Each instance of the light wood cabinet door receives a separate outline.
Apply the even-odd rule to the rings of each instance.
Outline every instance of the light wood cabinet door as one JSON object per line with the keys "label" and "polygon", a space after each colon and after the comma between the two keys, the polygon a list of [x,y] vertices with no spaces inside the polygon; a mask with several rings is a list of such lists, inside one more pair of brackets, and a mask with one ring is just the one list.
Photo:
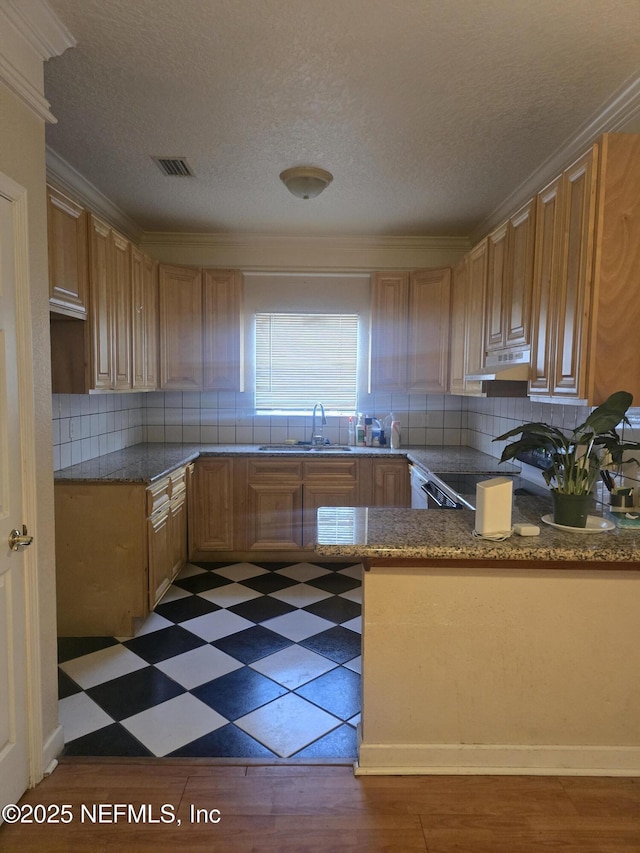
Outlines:
{"label": "light wood cabinet door", "polygon": [[202,316],[202,278],[200,269],[159,265],[159,311],[160,333],[159,345],[160,357],[160,387],[164,390],[201,390],[203,377]]}
{"label": "light wood cabinet door", "polygon": [[370,388],[372,392],[406,390],[407,339],[409,279],[409,272],[396,272],[374,273],[372,277],[371,322],[371,359]]}
{"label": "light wood cabinet door", "polygon": [[131,246],[128,240],[116,232],[111,231],[110,238],[111,283],[113,290],[113,319],[112,323],[113,345],[113,390],[127,390],[131,388],[131,312],[132,300],[131,277]]}
{"label": "light wood cabinet door", "polygon": [[157,334],[158,312],[157,275],[157,264],[149,257],[136,247],[132,247],[132,388],[139,391],[155,390],[158,386],[158,351]]}
{"label": "light wood cabinet door", "polygon": [[171,542],[171,511],[170,506],[166,506],[148,519],[149,585],[149,608],[153,609],[168,589],[172,579],[173,553]]}
{"label": "light wood cabinet door", "polygon": [[302,526],[303,502],[303,462],[298,459],[255,459],[249,458],[244,465],[246,503],[242,515],[242,532],[240,539],[244,550],[274,551],[301,550],[303,541]]}
{"label": "light wood cabinet door", "polygon": [[485,325],[485,352],[492,352],[504,348],[506,334],[505,329],[504,294],[507,251],[507,240],[509,223],[505,222],[488,237],[487,248],[487,279]]}
{"label": "light wood cabinet door", "polygon": [[453,269],[451,296],[449,375],[449,393],[456,395],[463,395],[466,390],[465,373],[466,361],[465,357],[468,289],[468,257],[466,254]]}
{"label": "light wood cabinet door", "polygon": [[222,270],[204,269],[203,274],[203,382],[205,390],[243,391],[242,335],[242,274],[236,270]]}
{"label": "light wood cabinet door", "polygon": [[407,389],[408,393],[445,393],[448,389],[449,323],[450,307],[451,268],[415,271],[411,273],[409,287],[409,307]]}
{"label": "light wood cabinet door", "polygon": [[90,301],[90,385],[97,390],[109,390],[113,388],[114,380],[113,349],[113,288],[110,281],[112,265],[111,260],[111,228],[92,214],[89,218],[89,279]]}
{"label": "light wood cabinet door", "polygon": [[50,293],[50,309],[59,313],[85,320],[87,315],[87,280],[88,276],[87,255],[87,214],[83,207],[48,185],[47,191],[48,260]]}
{"label": "light wood cabinet door", "polygon": [[530,342],[532,286],[533,276],[535,226],[535,200],[531,199],[510,218],[509,225],[507,266],[505,280],[504,305],[505,312],[504,329],[504,343],[506,348],[528,346]]}
{"label": "light wood cabinet door", "polygon": [[209,552],[233,550],[235,541],[234,528],[236,523],[234,501],[234,460],[227,458],[198,458],[190,485],[190,497],[188,518],[189,524],[189,557],[198,560],[198,556]]}
{"label": "light wood cabinet door", "polygon": [[185,491],[172,500],[170,506],[170,529],[171,551],[171,561],[170,580],[174,579],[186,564],[187,558],[187,496]]}
{"label": "light wood cabinet door", "polygon": [[559,176],[538,193],[536,200],[537,210],[536,216],[537,228],[534,267],[532,311],[531,369],[529,387],[530,395],[550,395],[553,388],[555,355],[555,334],[557,326],[557,310],[559,278],[559,267],[563,245],[563,217],[562,176]]}
{"label": "light wood cabinet door", "polygon": [[314,549],[317,536],[317,511],[320,506],[360,506],[359,460],[325,459],[304,462],[303,473],[304,484],[303,501],[304,508],[303,527],[303,543],[305,549]]}
{"label": "light wood cabinet door", "polygon": [[373,459],[373,491],[371,505],[375,506],[398,507],[410,507],[410,495],[409,468],[407,460],[403,459],[389,460]]}
{"label": "light wood cabinet door", "polygon": [[[483,366],[485,354],[484,349],[484,324],[487,281],[487,266],[488,240],[484,239],[472,249],[469,255],[467,310],[466,324],[465,374],[477,374]],[[467,380],[465,386],[467,394],[478,395],[482,393],[482,380]]]}
{"label": "light wood cabinet door", "polygon": [[587,314],[590,308],[589,300],[592,283],[596,194],[596,172],[594,168],[594,148],[564,171],[563,180],[565,194],[563,232],[565,241],[556,297],[555,369],[552,392],[553,396],[587,397],[586,361],[587,355]]}

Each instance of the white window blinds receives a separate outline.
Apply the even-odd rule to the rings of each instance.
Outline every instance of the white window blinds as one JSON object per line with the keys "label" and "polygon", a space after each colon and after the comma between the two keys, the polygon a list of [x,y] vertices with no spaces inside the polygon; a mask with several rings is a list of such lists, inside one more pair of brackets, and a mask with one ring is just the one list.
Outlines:
{"label": "white window blinds", "polygon": [[256,390],[255,406],[257,412],[309,413],[317,401],[323,403],[326,412],[349,414],[356,410],[357,386],[358,316],[343,314],[277,313],[257,313],[255,326],[256,346]]}

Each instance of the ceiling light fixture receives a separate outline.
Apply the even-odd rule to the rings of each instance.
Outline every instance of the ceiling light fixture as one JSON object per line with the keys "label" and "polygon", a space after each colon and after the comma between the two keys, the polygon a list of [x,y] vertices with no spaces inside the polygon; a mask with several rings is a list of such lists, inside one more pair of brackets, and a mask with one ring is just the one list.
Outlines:
{"label": "ceiling light fixture", "polygon": [[291,193],[295,196],[302,199],[309,199],[317,196],[330,184],[333,179],[332,173],[316,167],[303,166],[286,169],[280,174],[280,178]]}

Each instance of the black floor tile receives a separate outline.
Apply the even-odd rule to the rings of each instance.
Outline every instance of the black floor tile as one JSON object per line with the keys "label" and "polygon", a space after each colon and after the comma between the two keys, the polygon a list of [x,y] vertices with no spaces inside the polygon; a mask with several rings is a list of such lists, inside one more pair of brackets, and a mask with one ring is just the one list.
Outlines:
{"label": "black floor tile", "polygon": [[338,663],[344,663],[361,654],[361,635],[341,626],[336,626],[300,642],[299,644]]}
{"label": "black floor tile", "polygon": [[152,756],[151,752],[118,723],[115,723],[76,739],[66,744],[63,754],[73,756],[129,756],[133,757]]}
{"label": "black floor tile", "polygon": [[231,583],[232,581],[212,571],[206,571],[199,574],[181,579],[179,578],[174,581],[174,585],[193,593],[198,593],[220,587]]}
{"label": "black floor tile", "polygon": [[228,610],[235,613],[240,616],[253,622],[259,623],[296,610],[295,607],[279,600],[266,595],[264,595],[259,598],[254,599],[229,607]]}
{"label": "black floor tile", "polygon": [[262,626],[258,625],[212,642],[211,644],[244,663],[248,664],[288,647],[294,643],[281,635],[269,630]]}
{"label": "black floor tile", "polygon": [[326,735],[294,754],[291,758],[318,759],[357,759],[357,734],[356,729],[349,725],[343,724]]}
{"label": "black floor tile", "polygon": [[58,654],[58,663],[62,663],[75,658],[118,644],[118,640],[112,637],[59,637],[57,642]]}
{"label": "black floor tile", "polygon": [[335,594],[340,594],[360,586],[360,581],[345,575],[337,573],[331,573],[306,581],[308,584],[322,590]]}
{"label": "black floor tile", "polygon": [[285,576],[270,571],[269,573],[246,579],[242,581],[243,584],[256,591],[265,594],[276,592],[296,584],[296,581]]}
{"label": "black floor tile", "polygon": [[361,676],[343,667],[338,667],[295,690],[294,692],[332,714],[344,720],[351,718],[359,712],[361,707]]}
{"label": "black floor tile", "polygon": [[166,757],[190,757],[271,758],[278,757],[274,753],[234,725],[230,723],[170,753]]}
{"label": "black floor tile", "polygon": [[322,618],[329,620],[338,624],[348,621],[361,615],[361,605],[356,602],[335,595],[314,603],[303,608],[304,610]]}
{"label": "black floor tile", "polygon": [[149,663],[157,663],[206,644],[205,641],[177,625],[124,641],[124,645]]}
{"label": "black floor tile", "polygon": [[221,609],[220,606],[197,595],[190,595],[165,604],[160,603],[155,609],[155,612],[167,619],[176,623],[201,616]]}
{"label": "black floor tile", "polygon": [[185,688],[154,667],[149,666],[88,689],[85,692],[112,717],[117,720],[122,720],[127,718],[186,692]]}
{"label": "black floor tile", "polygon": [[76,694],[82,692],[82,688],[65,673],[62,669],[58,668],[58,698],[59,700]]}
{"label": "black floor tile", "polygon": [[218,678],[206,684],[193,688],[190,692],[229,720],[236,720],[259,707],[289,692],[287,689],[250,668],[246,666]]}

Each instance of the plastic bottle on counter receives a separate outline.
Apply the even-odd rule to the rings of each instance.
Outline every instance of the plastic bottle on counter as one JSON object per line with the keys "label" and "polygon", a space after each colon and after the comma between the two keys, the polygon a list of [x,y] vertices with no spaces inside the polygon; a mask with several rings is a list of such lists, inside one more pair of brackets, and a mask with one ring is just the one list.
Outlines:
{"label": "plastic bottle on counter", "polygon": [[362,413],[358,413],[358,419],[356,427],[356,446],[364,446],[365,442],[365,436],[363,416]]}
{"label": "plastic bottle on counter", "polygon": [[356,443],[356,427],[353,416],[350,416],[348,420],[348,445],[353,447]]}
{"label": "plastic bottle on counter", "polygon": [[372,426],[373,420],[371,417],[365,416],[364,421],[364,442],[365,446],[372,446]]}
{"label": "plastic bottle on counter", "polygon": [[400,446],[401,435],[400,426],[400,422],[395,417],[393,413],[390,414],[390,430],[389,441],[391,449],[398,449]]}

